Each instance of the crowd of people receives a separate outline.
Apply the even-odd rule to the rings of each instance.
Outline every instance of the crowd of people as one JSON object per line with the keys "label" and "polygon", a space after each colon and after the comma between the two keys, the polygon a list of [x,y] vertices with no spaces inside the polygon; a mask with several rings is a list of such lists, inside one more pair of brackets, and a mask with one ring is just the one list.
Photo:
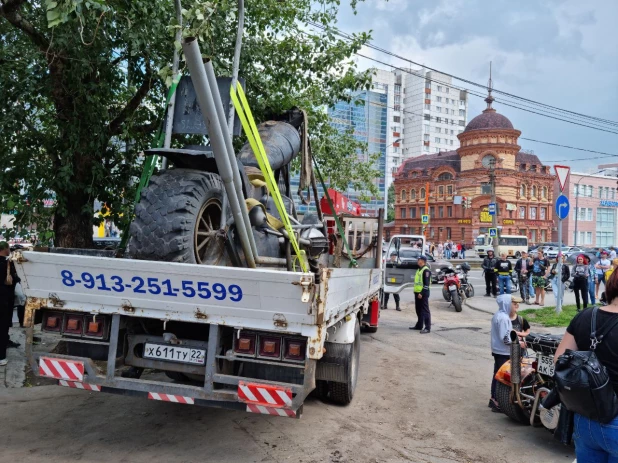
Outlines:
{"label": "crowd of people", "polygon": [[458,258],[461,259],[466,259],[466,252],[467,248],[464,242],[456,243],[451,240],[447,240],[447,241],[435,243],[436,242],[426,242],[424,250],[426,254],[429,254],[433,257],[448,259]]}

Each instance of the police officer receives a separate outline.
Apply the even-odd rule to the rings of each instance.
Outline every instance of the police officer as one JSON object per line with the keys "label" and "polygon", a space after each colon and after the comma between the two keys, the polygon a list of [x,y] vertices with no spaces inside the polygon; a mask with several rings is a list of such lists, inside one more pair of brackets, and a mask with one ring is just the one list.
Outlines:
{"label": "police officer", "polygon": [[492,295],[496,298],[497,292],[497,275],[495,269],[496,264],[497,260],[494,256],[494,250],[487,250],[487,257],[483,260],[482,267],[484,271],[484,276],[486,284],[486,292],[485,296],[488,297]]}
{"label": "police officer", "polygon": [[409,328],[415,330],[420,330],[422,334],[430,333],[431,327],[431,316],[429,306],[430,289],[431,279],[431,271],[426,264],[426,257],[422,255],[417,260],[419,268],[415,275],[414,281],[415,307],[418,319],[417,324]]}

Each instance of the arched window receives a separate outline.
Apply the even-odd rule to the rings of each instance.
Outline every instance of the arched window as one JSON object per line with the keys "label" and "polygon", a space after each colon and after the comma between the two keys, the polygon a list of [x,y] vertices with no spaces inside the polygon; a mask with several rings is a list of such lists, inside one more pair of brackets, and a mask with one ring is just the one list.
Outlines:
{"label": "arched window", "polygon": [[401,193],[401,201],[407,201],[407,197],[406,190],[402,190]]}
{"label": "arched window", "polygon": [[537,196],[537,188],[534,184],[532,187],[532,197],[536,198]]}
{"label": "arched window", "polygon": [[439,175],[438,178],[439,181],[451,180],[453,179],[453,175],[450,173],[446,172]]}
{"label": "arched window", "polygon": [[520,197],[525,197],[526,195],[526,186],[525,184],[521,184],[520,189]]}
{"label": "arched window", "polygon": [[410,198],[411,200],[415,200],[416,198],[416,193],[415,189],[412,189],[410,192]]}
{"label": "arched window", "polygon": [[426,193],[425,188],[421,188],[420,191],[420,197],[421,199],[425,199]]}
{"label": "arched window", "polygon": [[548,191],[547,187],[544,186],[542,189],[542,199],[547,199],[547,195]]}

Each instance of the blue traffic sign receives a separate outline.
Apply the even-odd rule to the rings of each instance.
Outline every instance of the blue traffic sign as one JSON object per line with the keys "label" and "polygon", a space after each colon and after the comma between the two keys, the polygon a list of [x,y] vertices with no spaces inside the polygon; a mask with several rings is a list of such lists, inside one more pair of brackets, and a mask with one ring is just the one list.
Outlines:
{"label": "blue traffic sign", "polygon": [[556,200],[555,206],[557,217],[561,220],[565,219],[568,215],[570,208],[570,204],[567,196],[559,195]]}
{"label": "blue traffic sign", "polygon": [[489,203],[488,207],[488,211],[489,215],[496,215],[496,204],[494,203]]}
{"label": "blue traffic sign", "polygon": [[492,237],[497,237],[497,228],[489,228],[489,236]]}

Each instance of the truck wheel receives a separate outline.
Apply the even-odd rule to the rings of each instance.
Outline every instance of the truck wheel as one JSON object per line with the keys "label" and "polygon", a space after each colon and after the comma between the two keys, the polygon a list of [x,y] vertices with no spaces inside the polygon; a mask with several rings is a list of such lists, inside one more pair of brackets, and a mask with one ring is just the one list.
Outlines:
{"label": "truck wheel", "polygon": [[462,310],[462,302],[459,293],[456,291],[451,291],[451,293],[452,303],[455,308],[456,312],[461,312]]}
{"label": "truck wheel", "polygon": [[357,322],[355,330],[355,341],[351,344],[345,345],[345,355],[341,358],[346,372],[345,377],[346,381],[342,383],[330,381],[328,383],[330,398],[333,402],[343,405],[348,405],[352,400],[355,390],[357,382],[360,357],[360,328]]}
{"label": "truck wheel", "polygon": [[225,252],[224,235],[218,231],[226,226],[221,219],[222,201],[224,189],[220,175],[188,169],[169,169],[151,178],[149,185],[142,190],[140,202],[135,207],[135,217],[130,228],[131,240],[129,244],[129,254],[138,259],[216,265],[221,263]]}
{"label": "truck wheel", "polygon": [[501,409],[508,417],[517,422],[524,424],[529,424],[530,416],[516,403],[511,400],[511,387],[497,381],[496,388],[496,399]]}

